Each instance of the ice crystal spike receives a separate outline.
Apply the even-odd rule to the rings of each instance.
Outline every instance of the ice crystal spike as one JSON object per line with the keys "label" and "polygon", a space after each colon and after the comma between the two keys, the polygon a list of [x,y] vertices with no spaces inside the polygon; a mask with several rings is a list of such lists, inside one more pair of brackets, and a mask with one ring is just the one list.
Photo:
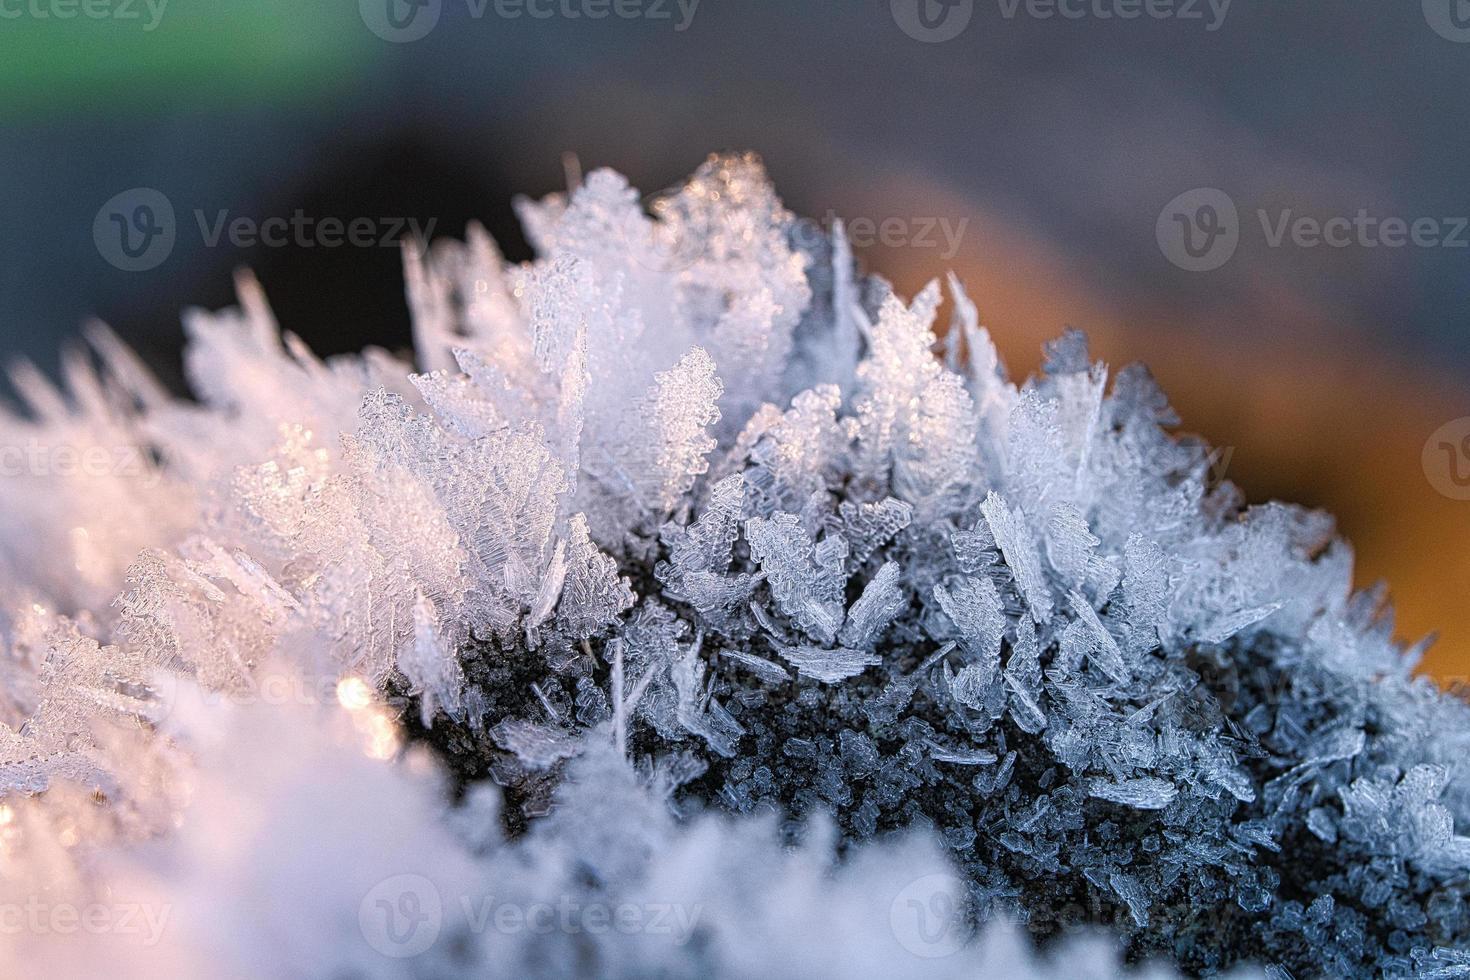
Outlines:
{"label": "ice crystal spike", "polygon": [[[1117,976],[1116,953],[1206,975],[1253,963],[1273,976],[1465,976],[1470,935],[1470,707],[1411,674],[1418,649],[1398,646],[1381,592],[1353,593],[1351,555],[1327,517],[1282,504],[1246,508],[1236,488],[1209,480],[1209,447],[1169,432],[1178,421],[1144,368],[1095,365],[1079,332],[1048,345],[1042,375],[1013,385],[965,287],[948,275],[953,319],[937,338],[938,281],[907,302],[857,268],[840,223],[825,231],[786,212],[755,156],[723,155],[668,192],[644,198],[620,174],[595,169],[567,193],[517,205],[537,257],[513,265],[478,226],[462,242],[412,243],[403,256],[416,348],[412,365],[380,351],[323,361],[276,324],[259,283],[242,275],[239,309],[186,315],[192,401],[172,400],[105,327],[86,331],[96,358],[68,356],[61,388],[27,367],[13,373],[28,412],[0,416],[0,437],[46,463],[70,451],[108,466],[33,466],[6,481],[0,547],[0,906],[87,904],[100,895],[180,912],[153,950],[119,932],[7,935],[0,975],[206,976]],[[491,906],[658,910],[660,929],[485,930]],[[381,913],[438,908],[438,938],[406,955]],[[1099,947],[1061,934],[1089,921],[1110,932]]]}
{"label": "ice crystal spike", "polygon": [[778,511],[771,519],[755,517],[746,524],[746,534],[752,558],[758,562],[779,608],[813,639],[828,643],[834,641],[843,619],[841,597],[846,578],[843,568],[846,546],[841,536],[826,537],[820,545],[813,542],[797,515]]}
{"label": "ice crystal spike", "polygon": [[841,647],[825,648],[808,645],[781,647],[779,651],[782,657],[794,665],[802,675],[826,683],[834,683],[859,674],[868,667],[878,664],[880,660],[876,654]]}

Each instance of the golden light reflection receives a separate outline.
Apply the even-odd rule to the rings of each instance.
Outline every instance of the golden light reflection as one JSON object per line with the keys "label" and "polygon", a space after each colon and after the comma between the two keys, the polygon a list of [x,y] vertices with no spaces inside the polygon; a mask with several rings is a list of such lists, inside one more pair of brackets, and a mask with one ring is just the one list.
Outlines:
{"label": "golden light reflection", "polygon": [[372,700],[372,691],[363,679],[353,676],[341,678],[336,687],[337,700],[342,707],[350,711],[359,711],[368,707]]}
{"label": "golden light reflection", "polygon": [[360,727],[367,736],[366,752],[369,757],[380,760],[388,760],[396,755],[402,743],[397,726],[393,718],[383,709],[375,709],[363,713],[365,724]]}
{"label": "golden light reflection", "polygon": [[349,714],[356,730],[362,738],[364,753],[372,759],[389,760],[397,755],[402,745],[402,736],[392,714],[385,708],[375,703],[373,688],[362,678],[348,675],[337,682],[336,693],[338,702]]}

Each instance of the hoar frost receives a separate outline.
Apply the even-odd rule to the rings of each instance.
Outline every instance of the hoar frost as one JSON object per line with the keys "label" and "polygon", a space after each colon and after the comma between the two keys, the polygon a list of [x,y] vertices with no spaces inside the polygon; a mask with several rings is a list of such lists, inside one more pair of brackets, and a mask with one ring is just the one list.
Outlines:
{"label": "hoar frost", "polygon": [[[418,370],[381,350],[322,362],[276,325],[258,284],[242,277],[238,310],[189,314],[186,366],[197,401],[173,400],[102,326],[64,360],[64,391],[24,367],[13,376],[27,411],[0,419],[5,443],[133,452],[131,467],[9,477],[0,528],[0,901],[84,902],[121,895],[175,910],[175,926],[145,948],[120,929],[76,938],[32,928],[0,954],[7,967],[121,975],[643,975],[1102,976],[1149,956],[1193,974],[1253,963],[1275,976],[1470,976],[1470,708],[1411,673],[1420,650],[1397,647],[1382,591],[1352,592],[1351,555],[1326,516],[1279,504],[1247,507],[1233,486],[1211,483],[1208,447],[1168,433],[1177,420],[1145,370],[1096,365],[1076,331],[1049,345],[1042,375],[1014,385],[957,278],[905,300],[855,268],[840,225],[825,232],[786,213],[754,157],[715,157],[645,214],[637,192],[610,170],[519,210],[538,259],[509,265],[483,231],[405,255]],[[502,901],[664,904],[686,913],[682,933],[560,930],[494,936],[463,909]],[[369,895],[407,872],[433,884],[444,937],[400,961],[371,942]],[[970,943],[935,946],[901,917],[940,908],[914,889],[931,880],[958,882],[945,904]],[[1101,949],[1060,935],[1091,922]],[[947,295],[953,318],[938,340],[936,314]]]}

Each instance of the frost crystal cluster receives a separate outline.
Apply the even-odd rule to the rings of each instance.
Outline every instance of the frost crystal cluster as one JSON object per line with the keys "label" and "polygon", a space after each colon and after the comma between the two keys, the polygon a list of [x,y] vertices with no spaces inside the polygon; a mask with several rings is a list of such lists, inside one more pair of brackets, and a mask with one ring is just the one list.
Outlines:
{"label": "frost crystal cluster", "polygon": [[[2,441],[108,466],[36,466],[7,480],[0,518],[0,909],[136,905],[167,914],[158,933],[60,928],[43,914],[0,951],[6,976],[47,963],[64,976],[1112,976],[1128,960],[1196,974],[1252,965],[1272,976],[1470,976],[1470,707],[1411,674],[1418,652],[1397,647],[1381,591],[1352,593],[1350,551],[1326,516],[1279,504],[1247,507],[1233,486],[1211,483],[1209,448],[1168,431],[1177,421],[1145,369],[1108,373],[1074,331],[1050,345],[1041,377],[1012,384],[959,281],[931,284],[909,302],[856,269],[840,225],[822,231],[786,213],[754,157],[715,157],[646,212],[626,180],[604,169],[567,193],[519,205],[537,260],[508,265],[484,232],[405,254],[418,370],[382,351],[322,362],[276,325],[256,283],[242,278],[238,311],[188,314],[187,369],[197,401],[173,400],[103,327],[66,361],[64,393],[28,369],[14,376],[27,412],[0,420]],[[508,928],[494,909],[577,909],[548,929]],[[593,928],[592,908],[635,910],[642,928]]]}

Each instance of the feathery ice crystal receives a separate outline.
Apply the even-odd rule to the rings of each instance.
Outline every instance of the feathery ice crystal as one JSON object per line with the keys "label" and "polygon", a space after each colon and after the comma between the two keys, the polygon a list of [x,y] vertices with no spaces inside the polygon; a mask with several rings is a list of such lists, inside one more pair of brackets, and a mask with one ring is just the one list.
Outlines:
{"label": "feathery ice crystal", "polygon": [[[239,310],[186,316],[192,402],[173,400],[103,327],[64,362],[65,393],[25,368],[14,376],[29,411],[0,419],[2,442],[109,466],[36,466],[6,480],[0,558],[0,973],[47,964],[58,975],[276,977],[599,975],[1112,976],[1126,957],[1199,974],[1252,964],[1283,976],[1470,976],[1470,708],[1411,674],[1418,652],[1397,647],[1382,592],[1352,593],[1350,552],[1327,516],[1280,504],[1248,507],[1230,484],[1211,485],[1209,448],[1167,431],[1177,420],[1143,368],[1108,374],[1075,331],[1050,345],[1042,377],[1012,385],[958,280],[947,280],[954,320],[936,341],[937,282],[906,303],[878,278],[858,276],[840,225],[825,232],[788,214],[753,157],[715,157],[645,214],[635,189],[605,169],[568,194],[518,205],[538,259],[509,266],[482,231],[405,256],[419,370],[380,350],[323,362],[277,327],[256,283],[242,278]],[[570,907],[551,929],[506,927],[497,912]],[[648,913],[630,928],[594,928],[596,911]]]}

